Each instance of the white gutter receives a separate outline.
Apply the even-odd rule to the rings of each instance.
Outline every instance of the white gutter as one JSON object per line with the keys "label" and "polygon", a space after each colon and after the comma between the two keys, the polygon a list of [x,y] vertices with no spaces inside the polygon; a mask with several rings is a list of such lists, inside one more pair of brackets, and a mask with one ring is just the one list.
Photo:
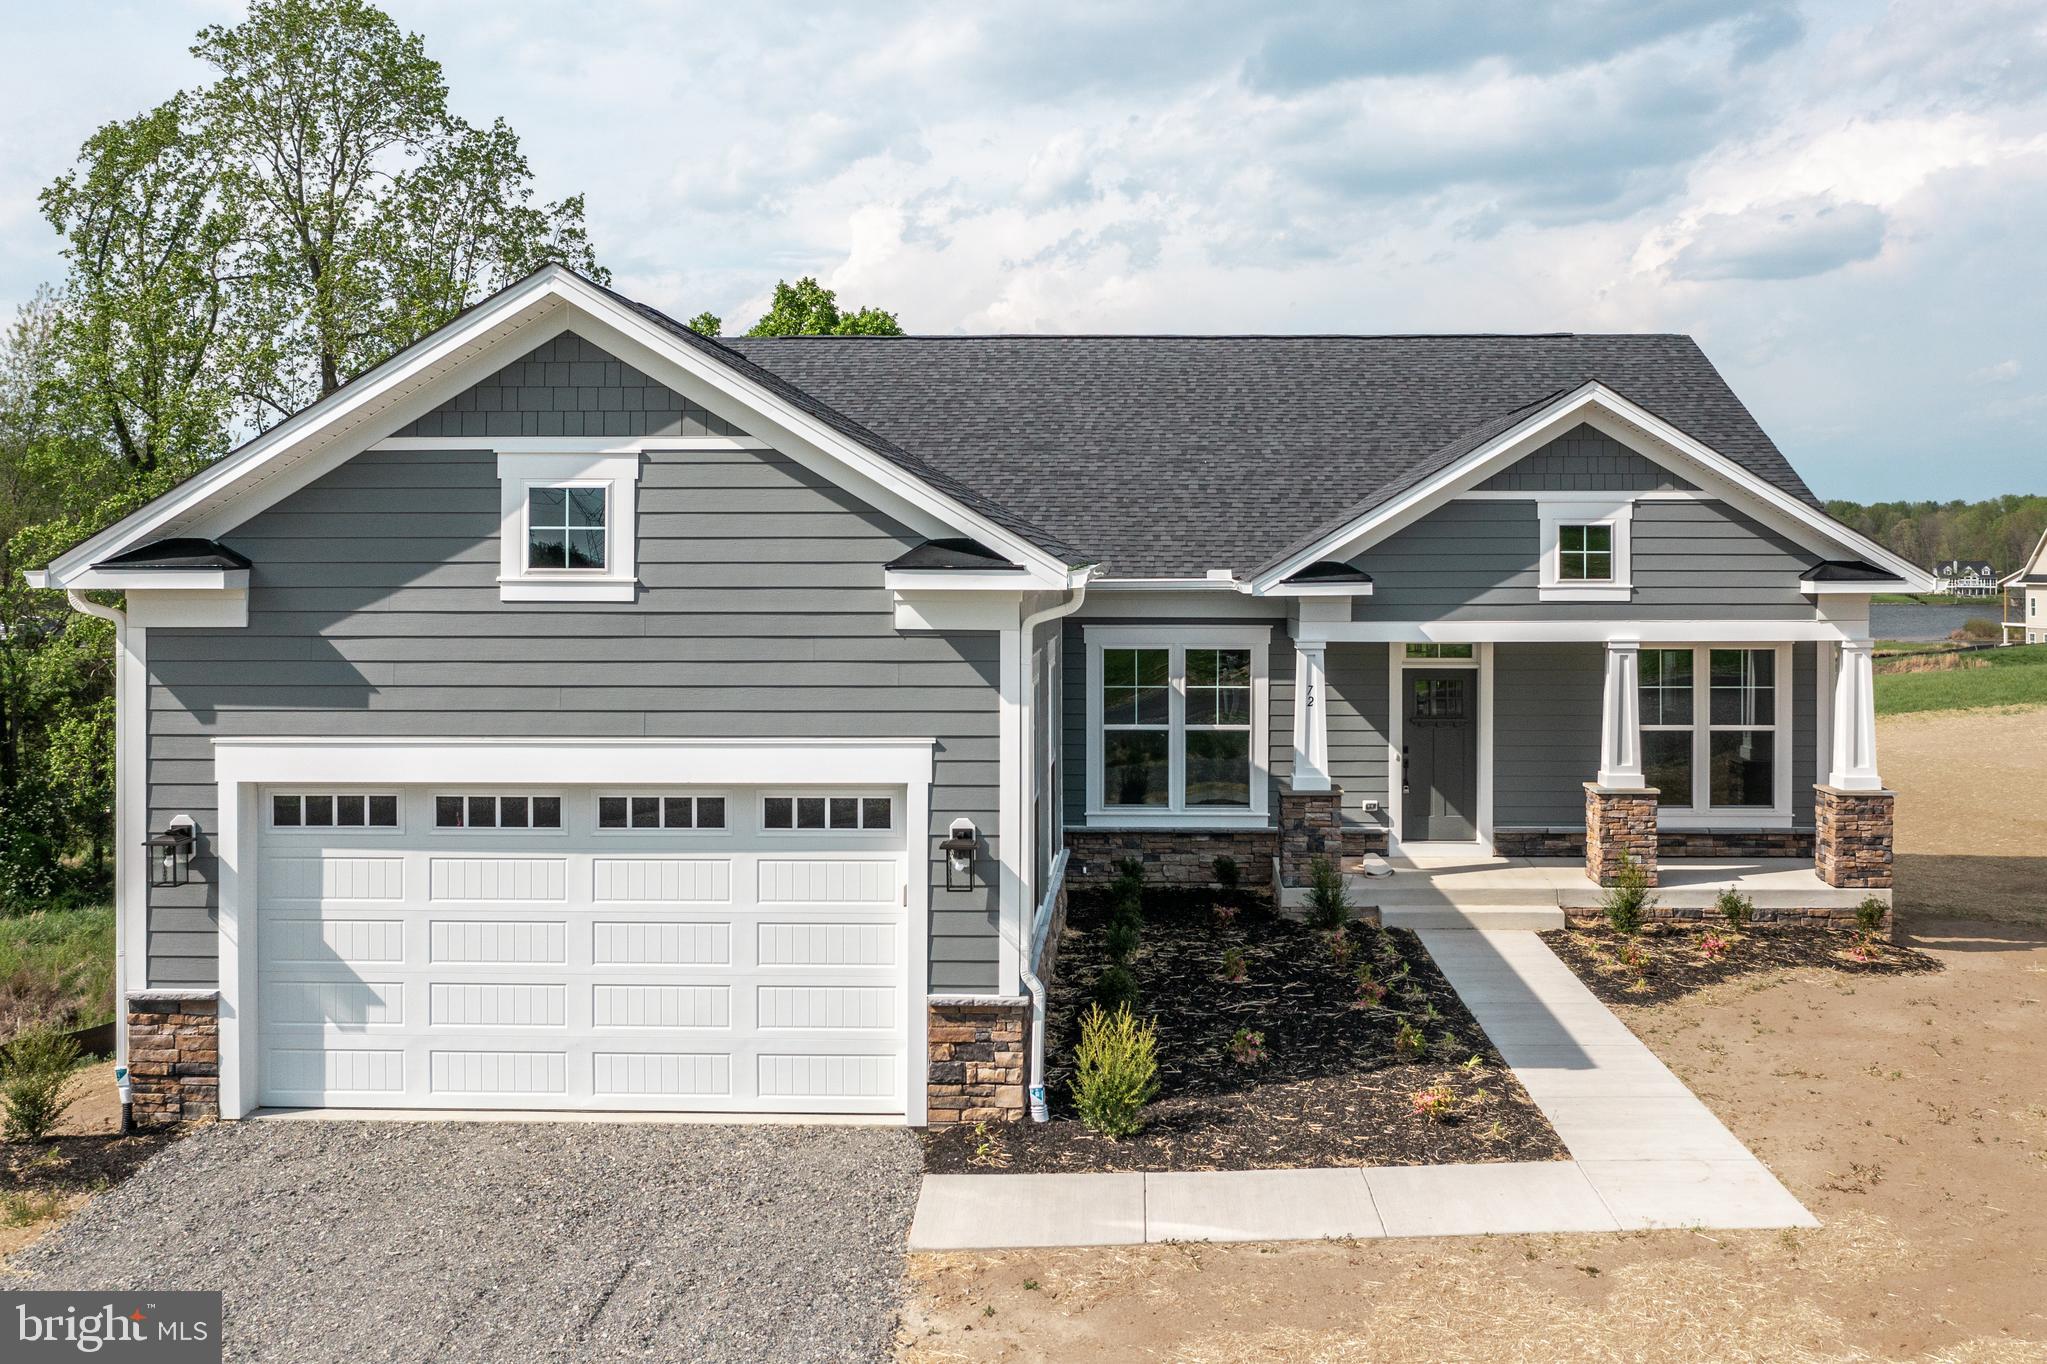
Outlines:
{"label": "white gutter", "polygon": [[[137,855],[125,845],[137,834],[129,825],[129,802],[124,799],[125,782],[141,780],[141,774],[126,770],[129,754],[128,732],[137,721],[132,713],[135,698],[121,696],[117,685],[116,711],[115,836],[115,905],[116,927],[115,964],[115,1003],[116,1075],[124,1107],[128,1099],[128,1037],[125,1018],[127,997],[125,959],[128,946],[123,940],[123,922],[127,911],[123,869],[127,861]],[[125,611],[93,602],[79,589],[67,589],[67,600],[76,611],[110,622],[115,627],[117,679],[124,670],[128,624]]]}
{"label": "white gutter", "polygon": [[[1017,725],[1018,827],[1022,834],[1016,866],[1022,875],[1035,865],[1036,822],[1032,817],[1032,791],[1038,776],[1032,748],[1036,725],[1032,680],[1033,641],[1036,627],[1075,613],[1085,601],[1088,585],[1084,578],[1069,600],[1024,617],[1020,623],[1015,695],[1023,701],[1024,723]],[[1044,987],[1034,974],[1038,950],[1042,944],[1037,941],[1038,925],[1046,919],[1049,895],[1034,916],[1032,939],[1025,943],[1020,975],[1033,1000],[1032,1047],[1029,1078],[1033,1119],[1041,1122],[1047,1119],[1043,1082]],[[1055,888],[1063,875],[1065,852],[1062,848],[1050,880]]]}
{"label": "white gutter", "polygon": [[1032,1016],[1028,1080],[1029,1111],[1032,1122],[1043,1123],[1050,1119],[1044,1075],[1046,991],[1037,971],[1063,882],[1071,849],[1061,848],[1051,866],[1046,892],[1036,912],[1024,959],[1022,981],[1032,1000]]}

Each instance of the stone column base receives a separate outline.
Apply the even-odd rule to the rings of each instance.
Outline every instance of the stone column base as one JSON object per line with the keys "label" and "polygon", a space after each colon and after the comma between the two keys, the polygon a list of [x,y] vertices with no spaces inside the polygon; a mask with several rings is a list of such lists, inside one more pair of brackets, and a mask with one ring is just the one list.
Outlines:
{"label": "stone column base", "polygon": [[1657,884],[1658,859],[1657,790],[1652,788],[1612,788],[1593,782],[1584,782],[1586,831],[1585,848],[1587,877],[1599,886],[1613,885],[1621,866],[1623,853],[1641,866],[1651,887]]}
{"label": "stone column base", "polygon": [[1325,791],[1281,791],[1277,840],[1281,887],[1302,887],[1311,884],[1311,865],[1318,856],[1325,859],[1339,869],[1343,852],[1342,788],[1333,786]]}
{"label": "stone column base", "polygon": [[127,1003],[128,1056],[134,1119],[140,1126],[156,1126],[218,1116],[218,1000],[212,991],[167,990],[130,993]]}
{"label": "stone column base", "polygon": [[927,1124],[937,1126],[985,1121],[1012,1122],[1022,1118],[1026,1109],[1030,999],[935,995],[929,997]]}
{"label": "stone column base", "polygon": [[1815,867],[1821,879],[1830,886],[1885,888],[1893,886],[1893,820],[1895,793],[1891,791],[1850,791],[1824,784],[1815,785]]}

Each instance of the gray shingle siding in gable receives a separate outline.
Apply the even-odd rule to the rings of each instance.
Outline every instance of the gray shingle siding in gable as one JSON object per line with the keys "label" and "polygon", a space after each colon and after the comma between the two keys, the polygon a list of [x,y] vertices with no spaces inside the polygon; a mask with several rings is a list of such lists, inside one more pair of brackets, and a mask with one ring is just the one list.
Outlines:
{"label": "gray shingle siding in gable", "polygon": [[570,331],[542,344],[394,434],[403,437],[674,437],[742,436],[746,433]]}
{"label": "gray shingle siding in gable", "polygon": [[[997,984],[993,889],[946,893],[934,843],[954,816],[969,816],[997,848],[997,638],[992,634],[898,635],[880,567],[919,539],[787,459],[769,452],[672,452],[647,456],[640,488],[641,600],[611,605],[506,604],[498,601],[498,482],[489,452],[455,450],[365,454],[223,537],[253,560],[250,623],[244,630],[150,630],[150,800],[153,828],[186,811],[206,830],[216,823],[210,740],[218,736],[556,736],[645,735],[933,737],[938,740],[932,807],[932,989],[989,990]],[[162,984],[213,985],[217,958],[211,885],[153,891],[149,913],[152,980]],[[215,870],[201,857],[201,882],[212,882]]]}
{"label": "gray shingle siding in gable", "polygon": [[1633,600],[1615,603],[1569,603],[1540,601],[1538,563],[1540,532],[1535,499],[1453,501],[1351,559],[1374,577],[1374,595],[1355,601],[1352,618],[1363,621],[1623,619],[1812,619],[1812,603],[1798,591],[1799,576],[1815,556],[1723,503],[1701,500],[1639,500],[1632,521]]}
{"label": "gray shingle siding in gable", "polygon": [[1476,485],[1481,491],[1655,491],[1694,490],[1696,485],[1584,423]]}

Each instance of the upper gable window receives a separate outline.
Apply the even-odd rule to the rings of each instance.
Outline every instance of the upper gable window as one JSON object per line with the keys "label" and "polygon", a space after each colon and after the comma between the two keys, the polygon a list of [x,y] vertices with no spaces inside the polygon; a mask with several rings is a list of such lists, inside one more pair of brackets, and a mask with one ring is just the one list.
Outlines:
{"label": "upper gable window", "polygon": [[1538,505],[1540,531],[1539,598],[1544,601],[1628,601],[1632,596],[1630,553],[1632,501],[1608,499],[1591,500],[1543,498]]}
{"label": "upper gable window", "polygon": [[499,453],[497,462],[501,488],[501,538],[500,597],[506,601],[632,601],[636,590],[636,494],[641,458],[638,454]]}

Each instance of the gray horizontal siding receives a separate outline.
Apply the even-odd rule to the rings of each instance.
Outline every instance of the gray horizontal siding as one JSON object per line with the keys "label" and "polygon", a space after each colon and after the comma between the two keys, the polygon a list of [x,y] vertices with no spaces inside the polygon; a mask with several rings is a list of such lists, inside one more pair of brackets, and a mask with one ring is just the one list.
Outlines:
{"label": "gray horizontal siding", "polygon": [[1494,820],[1498,827],[1542,827],[1581,825],[1584,818],[1583,784],[1598,773],[1605,650],[1597,643],[1552,644],[1497,644],[1493,648]]}
{"label": "gray horizontal siding", "polygon": [[1453,501],[1353,559],[1374,577],[1374,595],[1354,601],[1353,618],[1363,621],[1638,619],[1812,619],[1813,605],[1797,589],[1803,571],[1816,557],[1719,501],[1645,500],[1636,502],[1632,523],[1633,600],[1613,603],[1542,602],[1539,593],[1540,535],[1536,500]]}
{"label": "gray horizontal siding", "polygon": [[[784,457],[763,451],[651,453],[643,470],[638,545],[644,587],[635,603],[511,604],[498,601],[498,488],[494,455],[481,451],[369,452],[223,538],[253,560],[249,627],[235,631],[151,630],[150,807],[153,828],[181,811],[215,827],[211,740],[228,735],[460,736],[931,737],[939,741],[932,805],[932,989],[984,990],[996,987],[995,890],[946,893],[935,843],[955,816],[969,816],[998,849],[997,640],[993,634],[898,635],[880,567],[920,539]],[[209,883],[152,893],[149,949],[153,980],[203,986],[216,982],[215,898]]]}
{"label": "gray horizontal siding", "polygon": [[690,436],[739,436],[745,433],[575,334],[563,332],[394,434],[405,437]]}
{"label": "gray horizontal siding", "polygon": [[1690,490],[1696,486],[1663,466],[1626,447],[1588,424],[1583,423],[1479,484],[1481,491],[1617,491]]}
{"label": "gray horizontal siding", "polygon": [[[1388,770],[1388,646],[1381,644],[1330,644],[1325,653],[1330,778],[1344,792],[1343,813],[1346,825],[1387,828]],[[1367,814],[1362,805],[1367,798],[1380,802],[1377,813]]]}
{"label": "gray horizontal siding", "polygon": [[[1577,827],[1585,815],[1582,783],[1597,778],[1605,647],[1595,643],[1562,644],[1500,644],[1494,646],[1494,812],[1497,827]],[[1779,741],[1787,745],[1791,767],[1791,810],[1794,826],[1812,825],[1817,756],[1817,645],[1806,641],[1792,645],[1792,733]]]}

